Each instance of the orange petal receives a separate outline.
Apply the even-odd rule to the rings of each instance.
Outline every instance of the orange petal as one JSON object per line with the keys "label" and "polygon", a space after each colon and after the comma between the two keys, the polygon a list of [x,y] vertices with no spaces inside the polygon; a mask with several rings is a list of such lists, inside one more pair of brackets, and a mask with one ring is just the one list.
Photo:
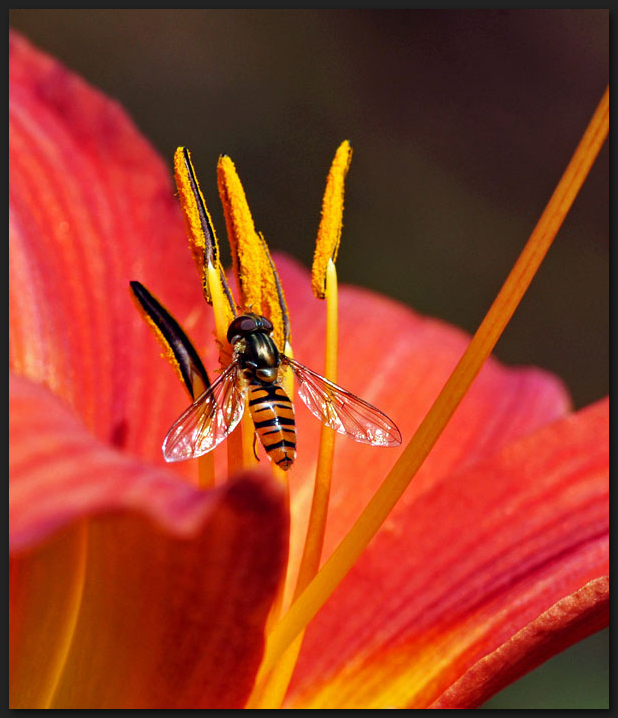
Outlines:
{"label": "orange petal", "polygon": [[233,708],[242,706],[251,688],[263,649],[263,628],[287,559],[287,518],[283,492],[271,479],[250,473],[212,492],[198,492],[180,481],[171,473],[133,460],[95,441],[62,403],[41,386],[19,377],[11,380],[10,483],[11,592],[10,651],[12,707],[103,708]]}
{"label": "orange petal", "polygon": [[182,219],[167,166],[158,157],[120,107],[16,34],[10,33],[9,112],[10,323],[11,365],[15,371],[47,385],[73,408],[99,438],[162,464],[160,445],[166,430],[188,404],[173,372],[157,356],[159,348],[130,300],[129,281],[136,278],[150,288],[172,311],[200,349],[206,340],[216,367],[216,351],[211,338],[212,321],[200,291],[199,281],[186,281],[195,277]]}
{"label": "orange petal", "polygon": [[443,477],[421,492],[408,491],[372,544],[308,628],[287,705],[291,707],[429,707],[471,707],[567,645],[602,626],[606,614],[605,595],[596,584],[580,593],[585,585],[608,574],[608,404],[605,400],[513,443],[475,465]]}

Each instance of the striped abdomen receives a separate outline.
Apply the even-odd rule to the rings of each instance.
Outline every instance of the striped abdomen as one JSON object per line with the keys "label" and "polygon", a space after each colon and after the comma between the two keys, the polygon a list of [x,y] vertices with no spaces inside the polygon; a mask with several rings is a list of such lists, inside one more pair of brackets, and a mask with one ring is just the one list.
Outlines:
{"label": "striped abdomen", "polygon": [[254,382],[249,383],[248,396],[248,406],[259,438],[270,457],[280,468],[287,470],[292,464],[296,457],[296,435],[293,404],[285,392],[279,384]]}

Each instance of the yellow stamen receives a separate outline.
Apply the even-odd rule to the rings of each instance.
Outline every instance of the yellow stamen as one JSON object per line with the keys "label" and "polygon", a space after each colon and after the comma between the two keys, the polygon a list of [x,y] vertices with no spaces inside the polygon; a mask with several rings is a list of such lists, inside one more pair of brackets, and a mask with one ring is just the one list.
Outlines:
{"label": "yellow stamen", "polygon": [[262,288],[260,278],[264,272],[264,257],[245,194],[234,164],[229,156],[224,155],[219,158],[217,169],[217,175],[219,191],[224,210],[228,234],[228,238],[232,254],[233,270],[239,285],[241,305],[259,313],[262,303]]}
{"label": "yellow stamen", "polygon": [[138,311],[157,339],[163,351],[162,355],[171,365],[180,381],[184,384],[192,399],[200,395],[208,385],[209,381],[206,372],[192,343],[186,333],[174,318],[156,298],[139,282],[133,280],[130,284],[131,296]]}
{"label": "yellow stamen", "polygon": [[[314,273],[323,278],[319,280],[322,291],[320,298],[326,298],[327,320],[324,377],[336,383],[337,377],[338,334],[338,292],[337,277],[334,259],[340,239],[342,221],[344,182],[350,160],[349,146],[347,142],[339,148],[328,176],[318,239],[320,251],[316,250],[314,261]],[[323,547],[328,512],[336,432],[322,424],[314,488],[305,543],[293,597],[295,601],[318,571]],[[292,676],[305,633],[301,631],[281,657],[268,676],[258,682],[247,707],[272,709],[280,707]],[[341,161],[344,153],[348,161]]]}
{"label": "yellow stamen", "polygon": [[424,460],[494,347],[539,267],[602,145],[608,133],[609,119],[609,93],[607,89],[582,139],[538,223],[490,309],[447,382],[400,458],[356,522],[325,564],[268,637],[265,653],[258,676],[258,682],[267,674],[333,592],[375,535]]}
{"label": "yellow stamen", "polygon": [[[278,347],[282,349],[289,338],[289,323],[285,301],[277,273],[264,239],[256,230],[243,187],[233,162],[226,154],[219,158],[217,169],[219,191],[224,211],[234,271],[241,294],[241,305],[247,310],[269,317],[274,327],[273,338]],[[255,433],[250,415],[246,412],[241,423],[242,438],[236,446],[238,428],[230,438],[228,463],[230,471],[240,468],[237,461],[233,463],[232,454],[236,457],[242,456],[243,466],[255,465],[256,461],[254,446]],[[283,482],[282,473],[273,464],[273,474],[279,482]]]}
{"label": "yellow stamen", "polygon": [[262,235],[259,234],[263,253],[266,260],[265,264],[266,270],[261,278],[263,286],[263,309],[274,325],[273,338],[277,346],[286,353],[286,348],[290,348],[291,334],[288,311],[282,286],[274,263],[267,245]]}
{"label": "yellow stamen", "polygon": [[[134,294],[131,294],[135,305],[145,322],[156,337],[162,351],[161,357],[167,360],[173,369],[181,383],[184,383],[184,378],[179,364],[170,345],[162,332],[152,318],[146,311]],[[200,395],[194,393],[194,397]]]}
{"label": "yellow stamen", "polygon": [[[326,310],[327,314],[326,331],[325,365],[324,376],[333,383],[337,381],[338,334],[338,288],[335,261],[341,236],[345,180],[351,161],[351,148],[348,141],[344,141],[338,148],[328,174],[312,270],[312,287],[318,298],[326,298]],[[306,539],[294,596],[295,599],[306,587],[317,572],[322,551],[327,519],[334,454],[336,432],[322,424],[315,481]]]}
{"label": "yellow stamen", "polygon": [[289,327],[283,294],[278,277],[264,238],[256,230],[243,187],[233,162],[228,156],[224,155],[219,159],[217,172],[220,196],[223,205],[233,262],[233,269],[240,289],[242,306],[246,309],[268,317],[274,325],[273,338],[278,347],[282,349],[289,338]]}
{"label": "yellow stamen", "polygon": [[[200,396],[209,385],[208,377],[190,340],[182,328],[157,299],[147,291],[145,287],[138,282],[131,282],[131,294],[138,309],[146,322],[157,338],[163,350],[163,355],[173,367],[179,379],[185,386],[192,400]],[[202,488],[211,488],[214,484],[214,459],[211,455],[201,458],[198,462],[198,485]]]}
{"label": "yellow stamen", "polygon": [[207,267],[214,267],[225,294],[228,306],[230,318],[235,312],[234,303],[229,290],[221,264],[218,243],[216,233],[193,167],[188,149],[180,146],[175,152],[174,159],[175,180],[177,186],[179,199],[184,216],[191,250],[202,284],[203,291],[208,303],[212,304],[213,300],[210,288],[214,281],[212,276],[207,279]]}
{"label": "yellow stamen", "polygon": [[[229,305],[220,280],[220,275],[215,266],[209,264],[205,269],[205,283],[211,298],[215,323],[215,334],[220,350],[220,356],[228,347],[227,336],[227,331],[233,317],[229,309]],[[227,357],[227,361],[221,355],[222,363],[222,367],[226,365],[231,357]]]}
{"label": "yellow stamen", "polygon": [[351,160],[352,150],[350,143],[346,140],[339,146],[329,172],[322,207],[322,216],[318,232],[312,268],[312,288],[315,296],[321,299],[325,297],[326,272],[329,261],[335,262],[340,241],[342,225],[344,190],[344,183]]}
{"label": "yellow stamen", "polygon": [[281,708],[286,693],[294,671],[304,636],[303,629],[293,640],[270,673],[264,678],[259,674],[253,691],[249,698],[245,707],[249,709],[277,709]]}
{"label": "yellow stamen", "polygon": [[[282,381],[282,385],[289,397],[294,397],[294,375],[289,366],[284,372]],[[289,358],[293,358],[294,356],[292,348],[290,343],[286,342],[284,349],[284,354]]]}
{"label": "yellow stamen", "polygon": [[[180,202],[185,218],[191,251],[200,276],[205,297],[209,303],[213,306],[216,338],[220,348],[220,362],[223,367],[230,362],[231,356],[227,350],[227,329],[235,314],[235,305],[220,262],[219,248],[215,230],[195,173],[188,149],[179,146],[174,156],[175,177]],[[227,443],[228,459],[228,473],[235,473],[244,467],[243,434],[240,424],[230,436]],[[214,486],[214,456],[209,453],[198,459],[198,473],[201,486]]]}

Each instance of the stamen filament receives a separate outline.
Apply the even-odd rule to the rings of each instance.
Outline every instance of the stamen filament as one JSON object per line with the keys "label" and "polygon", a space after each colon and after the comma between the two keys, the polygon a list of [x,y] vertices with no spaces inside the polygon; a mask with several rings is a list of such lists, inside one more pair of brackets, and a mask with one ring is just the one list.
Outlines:
{"label": "stamen filament", "polygon": [[[316,475],[305,543],[293,597],[293,601],[298,597],[318,572],[323,547],[328,511],[334,454],[336,432],[322,424]],[[290,682],[298,657],[304,635],[302,630],[283,654],[270,673],[255,689],[248,708],[274,709],[280,707]],[[331,381],[336,382],[337,378],[338,334],[338,290],[336,268],[333,260],[329,258],[326,271],[325,292],[327,314],[326,331],[325,365],[324,376]]]}
{"label": "stamen filament", "polygon": [[227,438],[227,475],[232,476],[237,473],[241,472],[244,468],[244,445],[243,438],[245,434],[243,424],[244,417]]}
{"label": "stamen filament", "polygon": [[[197,462],[198,466],[198,486],[202,489],[212,489],[215,485],[215,475],[214,452],[209,452],[199,457]],[[193,386],[196,398],[202,394],[207,388],[206,384],[198,377],[194,381]]]}
{"label": "stamen filament", "polygon": [[[349,142],[344,141],[338,148],[328,173],[312,270],[312,289],[317,298],[327,300],[326,343],[324,376],[336,383],[337,373],[338,330],[338,297],[335,261],[341,236],[345,180],[351,160],[351,148]],[[321,429],[316,476],[304,548],[293,596],[294,601],[318,572],[322,552],[327,519],[335,444],[335,431],[323,425]],[[280,708],[296,664],[304,635],[303,630],[294,640],[268,675],[256,684],[250,703],[251,707]]]}
{"label": "stamen filament", "polygon": [[202,489],[209,489],[215,487],[215,476],[214,453],[210,452],[203,455],[198,458],[198,486]]}
{"label": "stamen filament", "polygon": [[609,119],[609,89],[605,93],[590,122],[572,158],[529,239],[495,300],[447,382],[400,458],[358,519],[327,561],[268,637],[264,656],[258,675],[258,682],[263,679],[334,591],[379,529],[423,462],[499,339],[540,265],[587,175],[608,133]]}
{"label": "stamen filament", "polygon": [[[325,533],[331,482],[336,431],[322,424],[321,431],[316,476],[305,544],[294,595],[294,600],[298,597],[318,571]],[[337,379],[338,324],[338,292],[336,268],[331,258],[327,264],[326,283],[326,306],[327,312],[325,362],[325,377],[335,383]]]}
{"label": "stamen filament", "polygon": [[259,674],[253,691],[245,707],[249,709],[280,709],[294,671],[304,636],[304,630],[296,636],[280,658],[272,670],[265,678],[261,679]]}
{"label": "stamen filament", "polygon": [[[227,345],[227,330],[231,320],[229,312],[229,303],[219,276],[219,270],[209,262],[205,270],[205,279],[214,314],[216,339],[220,349],[220,363],[223,368],[226,363],[222,351]],[[238,426],[232,431],[227,440],[228,476],[241,471],[244,466],[243,434],[241,421]]]}
{"label": "stamen filament", "polygon": [[254,424],[249,412],[246,408],[241,422],[242,428],[242,433],[243,451],[242,455],[243,461],[243,468],[247,468],[256,465],[258,461],[255,451],[256,451],[256,436]]}

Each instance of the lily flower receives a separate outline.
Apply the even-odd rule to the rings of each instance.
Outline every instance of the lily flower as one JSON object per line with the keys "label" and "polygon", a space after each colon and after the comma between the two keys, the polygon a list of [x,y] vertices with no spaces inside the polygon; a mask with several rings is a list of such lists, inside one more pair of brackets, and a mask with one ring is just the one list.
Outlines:
{"label": "lily flower", "polygon": [[[262,237],[254,231],[232,161],[222,160],[219,181],[230,236],[250,247],[235,250],[236,287],[243,303],[273,317],[278,342],[299,361],[337,381],[394,418],[404,439],[402,448],[379,448],[333,437],[301,404],[296,411],[297,459],[285,475],[253,456],[251,423],[197,462],[164,463],[160,445],[170,425],[191,403],[176,374],[161,362],[149,327],[130,304],[129,281],[143,282],[176,318],[210,375],[231,359],[220,326],[235,304],[210,296],[214,310],[204,301],[203,290],[225,287],[217,255],[207,261],[199,241],[204,215],[191,235],[191,201],[204,201],[197,184],[183,197],[188,174],[178,177],[184,219],[165,166],[118,105],[14,33],[10,35],[10,706],[14,708],[310,708],[472,708],[555,653],[608,624],[608,399],[574,413],[561,380],[536,368],[509,368],[490,357],[465,375],[471,388],[452,405],[439,400],[476,342],[461,331],[359,287],[337,286],[334,265],[341,225],[343,182],[351,155],[347,142],[339,149],[328,178],[321,228],[328,240],[318,247],[313,283],[307,271],[285,255],[271,258]],[[588,167],[603,136],[599,113],[583,151]],[[199,371],[184,384],[198,395],[209,379]],[[202,281],[198,279],[185,241],[187,225]],[[261,299],[254,296],[269,277],[274,283]],[[324,290],[328,312],[315,296]],[[515,307],[497,308],[501,319]]]}

